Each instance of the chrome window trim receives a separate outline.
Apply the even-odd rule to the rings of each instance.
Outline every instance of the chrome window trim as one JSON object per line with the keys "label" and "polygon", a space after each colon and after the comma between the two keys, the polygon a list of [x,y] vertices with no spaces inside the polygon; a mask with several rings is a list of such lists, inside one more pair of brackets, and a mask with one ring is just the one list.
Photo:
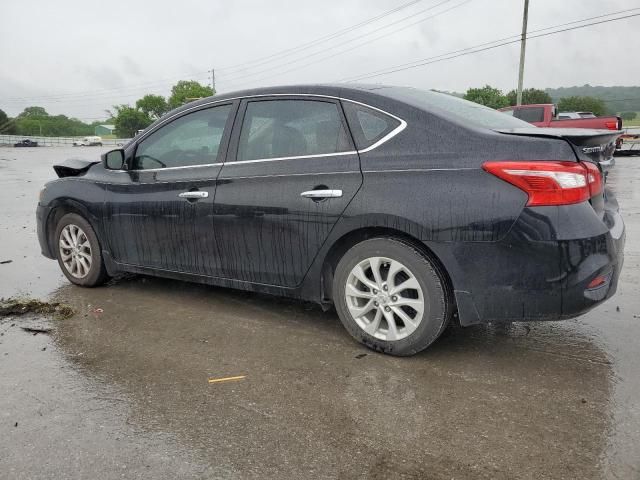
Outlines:
{"label": "chrome window trim", "polygon": [[122,170],[123,169],[116,170],[104,169],[108,172],[113,173],[140,172],[157,172],[162,171],[183,169],[196,168],[217,166],[221,166],[225,163],[220,162],[218,163],[205,164],[171,167],[150,169]]}
{"label": "chrome window trim", "polygon": [[257,159],[238,161],[231,161],[226,163],[229,165],[236,165],[254,163],[258,163],[276,161],[290,160],[295,159],[303,159],[325,157],[351,155],[357,154],[359,152],[356,150],[350,150],[352,151],[339,152],[323,154],[317,154],[294,156]]}
{"label": "chrome window trim", "polygon": [[145,172],[216,166],[227,164],[241,164],[298,159],[316,158],[329,156],[350,155],[364,153],[371,151],[383,144],[403,131],[408,126],[406,121],[386,111],[355,100],[328,95],[304,93],[278,93],[274,94],[262,94],[230,98],[212,101],[197,105],[179,112],[165,119],[151,130],[142,134],[139,141],[156,131],[174,118],[203,107],[232,102],[236,100],[270,97],[311,97],[324,98],[341,101],[346,101],[366,107],[375,110],[395,119],[401,123],[398,126],[378,141],[364,149],[359,149],[343,152],[336,152],[332,153],[282,157],[257,159],[242,161],[232,161],[209,164],[172,167],[153,169],[120,170],[111,172]]}
{"label": "chrome window trim", "polygon": [[217,163],[203,164],[197,164],[184,166],[170,167],[161,168],[147,169],[124,170],[122,171],[135,172],[155,172],[171,170],[188,169],[199,168],[206,167],[219,166],[223,165],[222,161]]}

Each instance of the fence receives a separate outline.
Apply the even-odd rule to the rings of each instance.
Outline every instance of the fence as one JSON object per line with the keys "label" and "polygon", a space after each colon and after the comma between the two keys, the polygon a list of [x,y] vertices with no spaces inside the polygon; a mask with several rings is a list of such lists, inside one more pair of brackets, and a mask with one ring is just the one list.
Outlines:
{"label": "fence", "polygon": [[[72,145],[74,141],[81,139],[85,137],[58,137],[36,136],[1,135],[0,136],[0,146],[6,146],[8,145],[13,146],[14,144],[26,139],[37,142],[39,146],[68,146]],[[104,138],[102,141],[102,145],[114,146],[123,145],[131,139],[108,139]]]}

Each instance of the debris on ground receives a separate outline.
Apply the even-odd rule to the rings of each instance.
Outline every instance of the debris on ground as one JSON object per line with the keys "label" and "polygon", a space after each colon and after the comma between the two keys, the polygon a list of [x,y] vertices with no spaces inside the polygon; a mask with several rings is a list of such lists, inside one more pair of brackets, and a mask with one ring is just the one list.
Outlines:
{"label": "debris on ground", "polygon": [[210,378],[208,379],[208,383],[219,383],[229,381],[239,380],[243,379],[247,377],[247,375],[239,375],[241,376],[236,376],[220,378]]}
{"label": "debris on ground", "polygon": [[0,318],[15,315],[22,315],[32,313],[50,315],[60,319],[65,319],[73,316],[75,312],[70,306],[57,302],[44,302],[39,300],[28,298],[10,298],[6,299],[0,299]]}
{"label": "debris on ground", "polygon": [[21,327],[22,330],[29,333],[33,333],[33,335],[37,335],[39,333],[45,334],[49,334],[52,330],[49,328],[26,327]]}
{"label": "debris on ground", "polygon": [[0,264],[8,264],[13,262],[13,260],[3,260],[5,261],[0,261]]}
{"label": "debris on ground", "polygon": [[357,355],[356,354],[355,359],[360,359],[365,357],[366,355],[367,357],[367,353],[361,353]]}

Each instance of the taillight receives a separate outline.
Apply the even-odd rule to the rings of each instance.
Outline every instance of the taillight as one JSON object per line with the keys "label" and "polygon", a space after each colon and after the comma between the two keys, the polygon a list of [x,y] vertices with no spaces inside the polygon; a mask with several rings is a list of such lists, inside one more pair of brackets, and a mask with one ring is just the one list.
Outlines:
{"label": "taillight", "polygon": [[492,161],[484,163],[482,168],[486,171],[519,188],[528,194],[527,206],[565,205],[579,203],[587,200],[602,191],[602,180],[600,172],[596,165],[588,162],[540,161]]}
{"label": "taillight", "polygon": [[613,130],[617,130],[619,129],[618,124],[619,123],[617,119],[614,121],[605,121],[605,125],[607,129]]}
{"label": "taillight", "polygon": [[603,189],[603,185],[602,176],[600,170],[596,164],[589,162],[580,162],[586,168],[587,172],[587,180],[590,192],[590,198],[601,193]]}

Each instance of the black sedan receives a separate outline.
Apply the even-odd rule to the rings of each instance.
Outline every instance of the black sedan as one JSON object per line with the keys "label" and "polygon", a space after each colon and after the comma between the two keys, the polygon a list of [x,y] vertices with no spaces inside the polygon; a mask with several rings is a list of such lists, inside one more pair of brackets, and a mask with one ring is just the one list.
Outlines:
{"label": "black sedan", "polygon": [[148,274],[311,300],[328,307],[334,305],[343,324],[353,337],[371,348],[396,355],[412,355],[434,342],[454,317],[464,326],[478,323],[560,319],[578,316],[614,294],[622,263],[625,229],[612,194],[606,190],[600,163],[610,160],[619,131],[538,129],[518,119],[445,94],[398,87],[326,85],[265,88],[202,99],[169,112],[124,147],[103,155],[101,162],[76,160],[54,167],[60,177],[43,188],[37,211],[39,238],[43,255],[56,260],[69,280],[81,286],[95,286],[122,272]]}
{"label": "black sedan", "polygon": [[14,144],[14,147],[38,147],[38,142],[30,140],[31,139],[25,139],[21,141]]}

